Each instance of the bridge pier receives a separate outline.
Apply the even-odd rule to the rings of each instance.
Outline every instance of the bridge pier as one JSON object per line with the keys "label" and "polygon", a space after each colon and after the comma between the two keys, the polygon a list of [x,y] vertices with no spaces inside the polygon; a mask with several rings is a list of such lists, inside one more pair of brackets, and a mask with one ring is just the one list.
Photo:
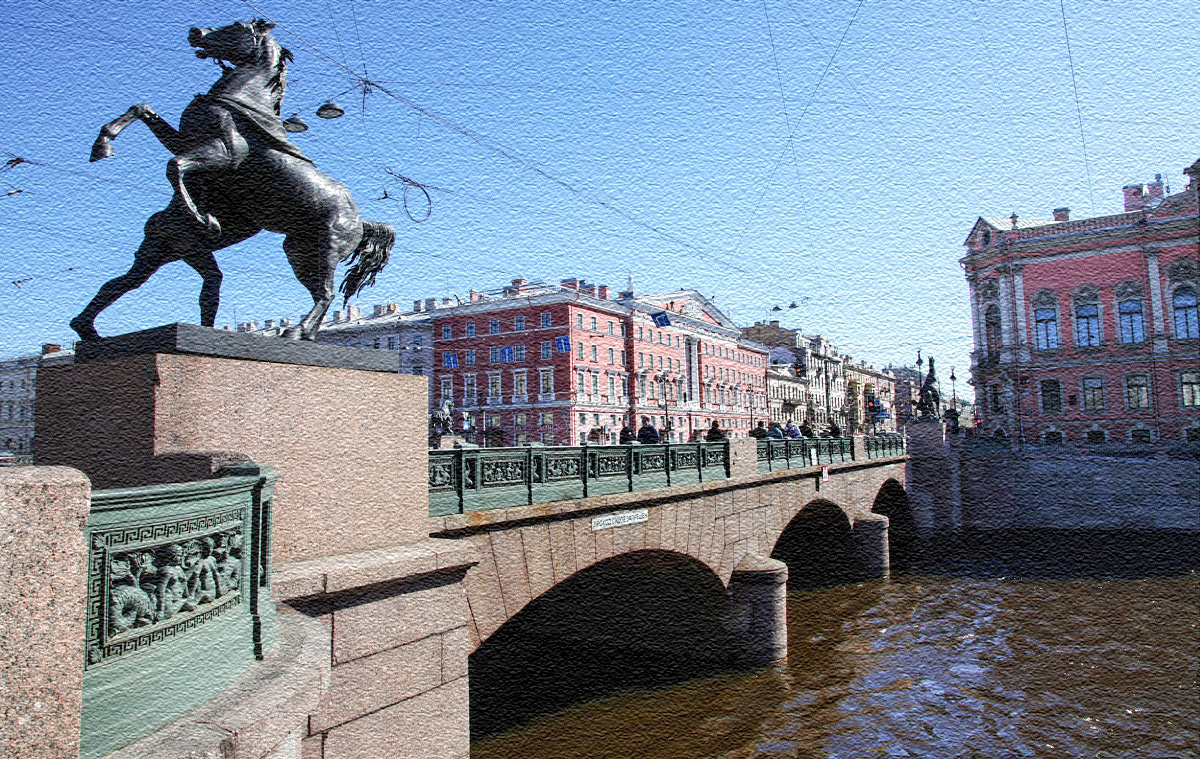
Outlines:
{"label": "bridge pier", "polygon": [[742,658],[745,664],[767,664],[787,657],[787,643],[786,596],[788,569],[783,562],[756,554],[747,554],[733,571],[728,588],[729,594],[735,609],[738,634],[744,647]]}
{"label": "bridge pier", "polygon": [[888,532],[889,522],[888,518],[880,514],[871,513],[860,516],[854,520],[851,535],[857,556],[862,577],[867,580],[887,577],[890,572],[890,566]]}

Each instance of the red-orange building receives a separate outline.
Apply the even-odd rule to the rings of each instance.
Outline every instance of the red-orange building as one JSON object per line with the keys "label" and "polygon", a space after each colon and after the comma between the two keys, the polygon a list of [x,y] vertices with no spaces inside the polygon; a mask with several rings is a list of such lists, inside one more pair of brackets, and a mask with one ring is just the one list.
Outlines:
{"label": "red-orange building", "polygon": [[1052,220],[980,217],[965,242],[967,254],[962,260],[970,290],[974,339],[971,382],[975,387],[977,416],[982,419],[980,434],[1001,435],[1034,444],[1174,441],[1200,441],[1200,325],[1197,318],[1197,297],[1200,293],[1200,216],[1197,193],[1200,182],[1200,161],[1184,171],[1191,181],[1183,191],[1171,194],[1160,176],[1147,185],[1125,186],[1123,213],[1073,221],[1067,208],[1056,209]]}
{"label": "red-orange building", "polygon": [[455,408],[455,422],[481,445],[615,443],[623,425],[637,429],[644,415],[673,443],[694,440],[716,419],[733,436],[746,435],[756,422],[767,419],[765,383],[768,350],[759,343],[741,338],[739,329],[709,301],[693,290],[653,295],[610,292],[609,288],[570,278],[554,286],[517,279],[503,289],[486,293],[472,292],[468,301],[432,312],[434,351],[433,404],[451,399]]}

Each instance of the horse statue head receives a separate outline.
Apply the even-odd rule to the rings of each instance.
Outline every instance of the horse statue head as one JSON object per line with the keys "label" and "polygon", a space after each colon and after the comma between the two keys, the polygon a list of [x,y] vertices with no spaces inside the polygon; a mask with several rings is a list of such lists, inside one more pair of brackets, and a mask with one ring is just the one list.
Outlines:
{"label": "horse statue head", "polygon": [[222,68],[222,77],[210,94],[245,96],[251,89],[250,84],[257,74],[264,74],[269,78],[264,82],[272,100],[270,106],[278,115],[286,85],[286,63],[292,59],[292,53],[282,46],[269,34],[275,25],[263,19],[256,19],[249,22],[238,22],[219,28],[190,28],[187,42],[196,49],[195,57],[213,59]]}

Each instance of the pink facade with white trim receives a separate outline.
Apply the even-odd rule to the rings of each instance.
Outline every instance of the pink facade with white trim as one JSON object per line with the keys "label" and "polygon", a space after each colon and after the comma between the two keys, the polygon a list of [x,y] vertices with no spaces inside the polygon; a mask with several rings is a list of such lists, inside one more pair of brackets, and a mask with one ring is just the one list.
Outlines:
{"label": "pink facade with white trim", "polygon": [[980,217],[966,240],[967,255],[961,260],[969,284],[973,326],[972,379],[982,434],[1000,435],[1034,444],[1173,441],[1200,441],[1200,326],[1197,321],[1197,297],[1200,293],[1200,220],[1197,196],[1200,161],[1185,171],[1191,182],[1182,192],[1170,194],[1160,176],[1148,184],[1123,187],[1124,213],[1072,221],[1067,209],[1055,209],[1053,221]]}

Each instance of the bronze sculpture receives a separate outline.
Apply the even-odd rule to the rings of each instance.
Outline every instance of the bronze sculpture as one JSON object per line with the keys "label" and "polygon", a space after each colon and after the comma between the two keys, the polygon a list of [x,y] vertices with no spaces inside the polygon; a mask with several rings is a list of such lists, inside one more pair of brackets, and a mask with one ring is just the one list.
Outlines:
{"label": "bronze sculpture", "polygon": [[284,337],[313,340],[334,297],[335,268],[343,259],[352,264],[339,288],[347,300],[372,284],[388,260],[396,233],[390,224],[362,220],[348,188],[322,172],[287,137],[279,116],[291,54],[268,33],[275,26],[261,19],[213,29],[193,27],[187,37],[199,58],[212,58],[222,67],[221,79],[205,94],[196,96],[182,113],[178,131],[146,105],[136,105],[103,128],[92,149],[92,162],[112,155],[111,141],[132,122],[142,120],[173,155],[166,170],[175,193],[166,208],[152,215],[145,225],[145,237],[128,272],[106,283],[83,311],[69,323],[83,340],[99,339],[93,320],[103,309],[141,285],[163,264],[184,260],[204,278],[199,300],[202,326],[214,327],[222,276],[213,253],[265,230],[285,234],[283,248],[297,278],[309,290],[315,305],[297,324],[285,330]]}
{"label": "bronze sculpture", "polygon": [[937,388],[934,366],[934,360],[932,355],[929,359],[929,370],[920,389],[918,402],[916,408],[919,416],[918,421],[940,421],[940,394]]}

